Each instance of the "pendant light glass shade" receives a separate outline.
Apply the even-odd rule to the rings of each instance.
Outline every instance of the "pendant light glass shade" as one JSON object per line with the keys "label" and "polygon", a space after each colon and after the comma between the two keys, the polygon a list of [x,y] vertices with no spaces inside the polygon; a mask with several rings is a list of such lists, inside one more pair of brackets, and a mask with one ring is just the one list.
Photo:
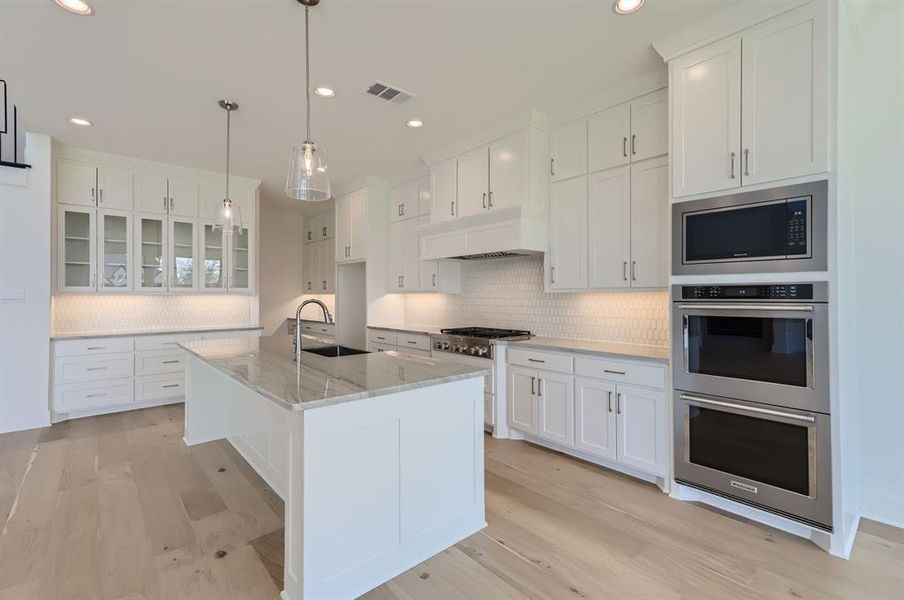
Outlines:
{"label": "pendant light glass shade", "polygon": [[306,111],[306,140],[291,149],[286,184],[286,194],[292,198],[303,201],[324,201],[331,199],[331,190],[326,155],[324,150],[311,141],[310,106],[310,60],[309,37],[309,8],[318,4],[320,0],[298,0],[305,8],[305,81]]}
{"label": "pendant light glass shade", "polygon": [[307,141],[293,147],[290,156],[286,188],[286,192],[290,197],[304,201],[324,201],[331,199],[331,190],[326,155],[324,150],[319,148],[312,142]]}
{"label": "pendant light glass shade", "polygon": [[214,229],[222,229],[225,234],[231,235],[237,227],[239,230],[242,226],[241,213],[239,207],[233,203],[229,196],[229,182],[231,127],[231,112],[238,109],[238,104],[232,101],[220,100],[218,105],[226,111],[227,115],[226,140],[226,167],[225,190],[224,198],[218,210],[218,214]]}

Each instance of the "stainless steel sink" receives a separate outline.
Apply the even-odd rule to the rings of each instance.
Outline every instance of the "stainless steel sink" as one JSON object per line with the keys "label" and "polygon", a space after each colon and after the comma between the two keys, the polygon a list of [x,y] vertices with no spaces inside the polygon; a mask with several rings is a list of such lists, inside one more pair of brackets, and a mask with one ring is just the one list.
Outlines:
{"label": "stainless steel sink", "polygon": [[369,353],[366,351],[339,345],[333,345],[329,346],[323,346],[312,348],[304,348],[303,353],[311,353],[326,357],[336,357],[357,355]]}

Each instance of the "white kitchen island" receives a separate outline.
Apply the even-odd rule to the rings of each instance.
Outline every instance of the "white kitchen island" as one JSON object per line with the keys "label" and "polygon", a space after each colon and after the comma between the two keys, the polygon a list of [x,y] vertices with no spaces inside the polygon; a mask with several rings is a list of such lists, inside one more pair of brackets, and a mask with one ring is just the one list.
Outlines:
{"label": "white kitchen island", "polygon": [[300,365],[295,362],[289,335],[263,338],[210,340],[180,344],[188,352],[185,429],[185,440],[188,446],[219,439],[264,441],[269,448],[273,472],[285,474],[285,580],[282,598],[289,600],[356,597],[485,527],[483,445],[483,369],[434,359],[377,353],[328,358],[304,351]]}

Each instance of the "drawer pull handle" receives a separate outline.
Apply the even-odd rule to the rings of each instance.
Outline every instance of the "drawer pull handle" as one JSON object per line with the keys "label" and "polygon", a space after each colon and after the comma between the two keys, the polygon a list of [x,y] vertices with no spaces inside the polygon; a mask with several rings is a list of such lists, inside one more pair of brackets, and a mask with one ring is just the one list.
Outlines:
{"label": "drawer pull handle", "polygon": [[90,394],[86,395],[86,398],[90,398],[103,397],[107,395],[106,393],[93,393],[95,394]]}
{"label": "drawer pull handle", "polygon": [[381,336],[377,336],[377,339],[381,340],[385,340],[386,338]]}
{"label": "drawer pull handle", "polygon": [[415,345],[418,343],[415,341],[408,340],[406,343],[408,344]]}
{"label": "drawer pull handle", "polygon": [[106,370],[107,367],[91,367],[87,368],[87,371],[95,371]]}
{"label": "drawer pull handle", "polygon": [[176,364],[180,362],[180,360],[170,360],[166,361],[163,361],[163,364]]}
{"label": "drawer pull handle", "polygon": [[626,375],[626,371],[618,371],[614,370],[604,369],[605,373],[621,375]]}
{"label": "drawer pull handle", "polygon": [[163,388],[173,388],[178,387],[181,385],[179,384],[166,384],[168,385],[164,385]]}
{"label": "drawer pull handle", "polygon": [[104,346],[93,346],[91,347],[87,347],[86,350],[95,350],[106,349],[106,347]]}
{"label": "drawer pull handle", "polygon": [[546,361],[544,360],[532,358],[528,358],[528,361],[532,362],[541,363],[545,363]]}

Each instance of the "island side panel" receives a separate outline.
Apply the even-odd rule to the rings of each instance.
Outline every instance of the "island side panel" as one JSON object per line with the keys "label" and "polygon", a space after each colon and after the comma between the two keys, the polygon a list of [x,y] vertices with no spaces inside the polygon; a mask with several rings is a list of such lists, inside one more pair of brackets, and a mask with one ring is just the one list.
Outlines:
{"label": "island side panel", "polygon": [[304,540],[303,597],[357,597],[485,527],[484,484],[483,377],[476,377],[304,412]]}

